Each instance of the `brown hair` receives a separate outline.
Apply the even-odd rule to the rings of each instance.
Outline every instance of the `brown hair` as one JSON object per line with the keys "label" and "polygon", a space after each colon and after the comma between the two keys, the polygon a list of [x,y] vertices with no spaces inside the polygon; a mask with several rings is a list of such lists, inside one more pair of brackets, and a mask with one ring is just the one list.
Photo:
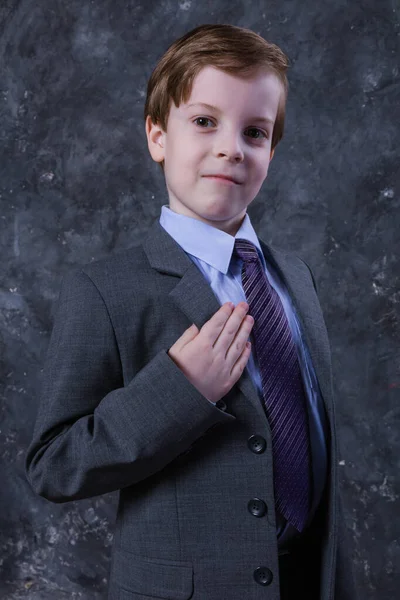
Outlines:
{"label": "brown hair", "polygon": [[[289,65],[288,58],[280,48],[251,30],[228,24],[203,24],[190,31],[172,43],[156,65],[148,81],[146,99],[144,109],[144,120],[149,115],[153,123],[159,125],[166,133],[171,98],[177,107],[183,102],[187,102],[190,96],[194,79],[201,69],[207,66],[212,66],[226,73],[248,78],[263,70],[275,74],[281,83],[283,90],[280,100],[272,137],[271,150],[276,146],[283,136],[286,102],[288,91],[288,83],[286,72]],[[164,172],[164,160],[160,164]]]}

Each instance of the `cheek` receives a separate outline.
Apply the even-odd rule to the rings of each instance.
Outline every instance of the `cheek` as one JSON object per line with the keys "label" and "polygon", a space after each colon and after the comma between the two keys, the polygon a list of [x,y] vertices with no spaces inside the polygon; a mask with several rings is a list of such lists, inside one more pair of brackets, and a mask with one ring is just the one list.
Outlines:
{"label": "cheek", "polygon": [[265,178],[268,172],[269,167],[268,163],[266,164],[261,165],[259,171],[260,177]]}
{"label": "cheek", "polygon": [[198,151],[193,148],[186,148],[181,149],[179,156],[179,160],[177,163],[177,169],[182,177],[187,180],[196,177],[201,169],[201,156]]}
{"label": "cheek", "polygon": [[174,155],[176,163],[177,164],[182,166],[182,168],[191,166],[195,162],[197,154],[195,145],[188,139],[184,139],[174,145]]}
{"label": "cheek", "polygon": [[257,169],[257,174],[259,178],[264,179],[267,175],[269,167],[269,161],[267,157],[264,157],[263,159],[258,162]]}

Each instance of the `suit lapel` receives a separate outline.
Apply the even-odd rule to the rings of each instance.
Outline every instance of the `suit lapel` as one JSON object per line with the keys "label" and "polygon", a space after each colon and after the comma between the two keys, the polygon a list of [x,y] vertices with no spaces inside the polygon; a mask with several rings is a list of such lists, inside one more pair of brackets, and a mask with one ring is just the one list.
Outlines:
{"label": "suit lapel", "polygon": [[[177,306],[199,330],[221,306],[218,299],[198,268],[177,243],[156,220],[151,227],[143,245],[151,266],[158,271],[179,277],[176,285],[169,294]],[[259,238],[266,260],[271,261],[283,277],[295,306],[317,375],[329,416],[331,412],[329,344],[326,352],[327,341],[322,314],[314,293],[312,283],[307,275],[307,267],[300,268],[290,255],[274,250]],[[265,416],[261,405],[257,390],[246,368],[236,384],[259,413]],[[321,352],[321,335],[323,343],[324,352]]]}
{"label": "suit lapel", "polygon": [[310,352],[311,358],[321,390],[324,403],[330,420],[333,418],[332,399],[331,360],[330,347],[323,314],[307,266],[298,259],[294,260],[294,256],[272,248],[259,238],[260,244],[267,262],[271,261],[280,274],[287,288],[297,314],[302,335]]}

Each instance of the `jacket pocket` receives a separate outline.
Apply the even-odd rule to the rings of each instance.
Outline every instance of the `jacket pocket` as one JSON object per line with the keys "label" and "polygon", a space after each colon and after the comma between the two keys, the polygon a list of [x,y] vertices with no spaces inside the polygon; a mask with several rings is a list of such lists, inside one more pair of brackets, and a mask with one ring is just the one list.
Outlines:
{"label": "jacket pocket", "polygon": [[148,558],[136,555],[127,550],[120,548],[115,548],[111,578],[112,584],[119,587],[119,600],[136,600],[138,594],[154,598],[169,600],[189,600],[193,594],[193,566],[191,561],[176,561],[161,559]]}

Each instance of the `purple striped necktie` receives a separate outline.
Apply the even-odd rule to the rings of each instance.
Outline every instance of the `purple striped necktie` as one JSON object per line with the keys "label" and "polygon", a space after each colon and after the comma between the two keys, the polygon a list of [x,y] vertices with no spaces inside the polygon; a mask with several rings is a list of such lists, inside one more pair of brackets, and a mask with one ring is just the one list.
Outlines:
{"label": "purple striped necktie", "polygon": [[244,239],[235,239],[234,250],[243,261],[241,274],[243,287],[249,309],[248,313],[255,319],[252,332],[261,380],[265,409],[271,430],[274,474],[275,508],[300,532],[304,529],[309,514],[311,486],[311,462],[306,401],[296,349],[280,298],[268,280],[254,244]]}

